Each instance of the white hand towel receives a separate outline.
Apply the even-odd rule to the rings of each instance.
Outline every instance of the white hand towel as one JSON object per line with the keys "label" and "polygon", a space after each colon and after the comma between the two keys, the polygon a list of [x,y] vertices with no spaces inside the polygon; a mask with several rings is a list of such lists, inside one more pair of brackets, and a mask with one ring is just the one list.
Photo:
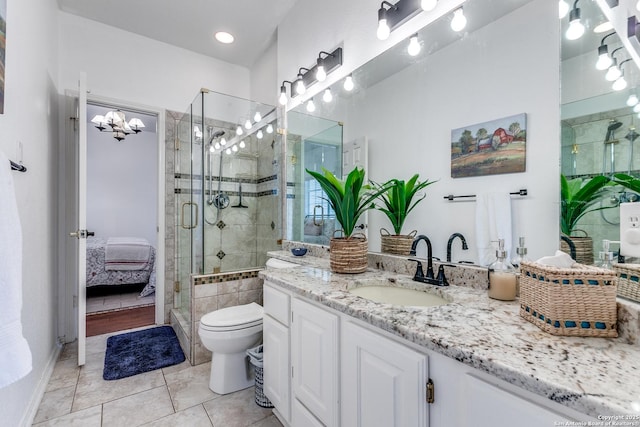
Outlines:
{"label": "white hand towel", "polygon": [[0,153],[0,318],[0,389],[26,376],[32,370],[32,360],[29,346],[22,334],[21,314],[22,300],[22,235],[9,160],[1,150]]}
{"label": "white hand towel", "polygon": [[500,239],[504,239],[504,248],[507,252],[507,256],[511,257],[512,233],[511,204],[511,197],[507,192],[477,194],[476,198],[476,245],[478,253],[478,261],[480,265],[487,266],[496,260],[496,250],[499,246],[491,242]]}
{"label": "white hand towel", "polygon": [[549,266],[553,266],[561,268],[569,268],[573,267],[576,263],[576,261],[572,259],[570,255],[557,249],[554,256],[546,256],[536,260],[536,263]]}

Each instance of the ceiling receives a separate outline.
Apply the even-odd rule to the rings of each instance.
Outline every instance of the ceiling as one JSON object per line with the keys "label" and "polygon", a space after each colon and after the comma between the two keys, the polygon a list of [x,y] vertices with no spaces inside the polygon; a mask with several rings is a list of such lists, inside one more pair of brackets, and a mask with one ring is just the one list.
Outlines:
{"label": "ceiling", "polygon": [[[98,1],[76,0],[58,0],[59,7],[63,11],[99,22],[231,63],[247,67],[251,67],[275,39],[277,26],[295,3],[296,0],[161,0],[106,0]],[[225,31],[234,35],[235,39],[234,43],[226,45],[215,40],[214,35],[216,31]]]}

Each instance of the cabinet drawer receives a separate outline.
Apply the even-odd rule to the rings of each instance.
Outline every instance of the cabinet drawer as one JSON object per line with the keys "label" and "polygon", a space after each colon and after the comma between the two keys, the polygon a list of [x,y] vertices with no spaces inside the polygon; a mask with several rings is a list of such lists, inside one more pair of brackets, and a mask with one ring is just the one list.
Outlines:
{"label": "cabinet drawer", "polygon": [[290,296],[284,292],[276,289],[267,282],[265,282],[263,289],[263,293],[264,313],[269,315],[287,327],[289,325],[290,301]]}

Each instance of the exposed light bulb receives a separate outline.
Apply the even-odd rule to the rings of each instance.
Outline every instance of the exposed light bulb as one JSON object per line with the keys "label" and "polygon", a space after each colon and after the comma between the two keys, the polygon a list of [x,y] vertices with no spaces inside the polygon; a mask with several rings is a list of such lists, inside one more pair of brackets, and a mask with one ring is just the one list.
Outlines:
{"label": "exposed light bulb", "polygon": [[214,146],[216,150],[219,150],[221,148],[221,144],[218,142],[216,142],[215,146]]}
{"label": "exposed light bulb", "polygon": [[254,116],[254,122],[258,123],[259,122],[262,120],[262,117],[259,111],[256,111],[255,115]]}
{"label": "exposed light bulb", "polygon": [[346,77],[344,83],[344,88],[346,91],[350,91],[354,89],[354,83],[353,79],[351,75],[350,75]]}
{"label": "exposed light bulb", "polygon": [[633,112],[638,113],[640,113],[640,103],[636,104],[633,108]]}
{"label": "exposed light bulb", "polygon": [[609,68],[604,78],[608,81],[616,81],[622,74],[621,70],[619,69],[615,60],[614,60],[612,65]]}
{"label": "exposed light bulb", "polygon": [[328,87],[324,92],[322,98],[324,102],[328,103],[332,101],[333,100],[333,96],[330,89]]}
{"label": "exposed light bulb", "polygon": [[460,8],[454,11],[454,14],[451,22],[451,26],[452,30],[457,32],[462,31],[465,27],[467,23],[467,19],[464,15],[463,9],[461,6]]}
{"label": "exposed light bulb", "polygon": [[306,92],[306,88],[304,83],[302,79],[302,75],[300,73],[296,82],[295,88],[296,92],[298,95],[302,95]]}
{"label": "exposed light bulb", "polygon": [[317,81],[321,82],[325,80],[327,76],[326,71],[324,67],[324,65],[319,65],[317,66],[316,77]]}
{"label": "exposed light bulb", "polygon": [[409,55],[413,56],[417,56],[420,53],[421,47],[419,43],[417,34],[413,34],[415,35],[411,36],[407,50]]}
{"label": "exposed light bulb", "polygon": [[309,99],[306,106],[306,110],[309,112],[314,112],[316,109],[315,104],[313,100],[313,98]]}
{"label": "exposed light bulb", "polygon": [[580,8],[573,8],[570,13],[570,23],[568,28],[565,33],[565,37],[569,40],[576,40],[580,38],[584,34],[585,30],[580,18]]}
{"label": "exposed light bulb", "polygon": [[245,148],[246,146],[245,142],[243,139],[241,142],[240,140],[239,147],[241,148]]}
{"label": "exposed light bulb", "polygon": [[284,83],[281,87],[281,91],[279,97],[279,103],[284,106],[287,104],[288,100],[286,92],[286,87],[285,89]]}
{"label": "exposed light bulb", "polygon": [[562,19],[568,14],[570,6],[569,5],[565,0],[559,0],[559,19]]}
{"label": "exposed light bulb", "polygon": [[252,125],[251,121],[248,119],[247,119],[244,125],[244,126],[247,130],[251,129]]}
{"label": "exposed light bulb", "polygon": [[227,143],[226,139],[224,137],[219,140],[221,141],[219,141],[221,146],[225,146]]}
{"label": "exposed light bulb", "polygon": [[437,3],[437,0],[421,0],[421,7],[423,11],[427,12],[432,10],[436,7]]}
{"label": "exposed light bulb", "polygon": [[609,55],[608,54],[607,47],[608,46],[604,45],[599,47],[599,55],[598,60],[596,63],[596,69],[601,70],[603,70],[607,69],[612,65],[613,61]]}
{"label": "exposed light bulb", "polygon": [[236,135],[238,135],[238,136],[243,134],[244,132],[241,126],[239,124],[236,129]]}
{"label": "exposed light bulb", "polygon": [[228,147],[225,151],[226,154],[229,155],[232,153],[231,149],[229,148]]}
{"label": "exposed light bulb", "polygon": [[233,145],[233,147],[231,148],[233,152],[237,152],[238,151],[238,147],[237,145]]}
{"label": "exposed light bulb", "polygon": [[621,76],[613,83],[612,88],[613,90],[618,91],[625,89],[627,87],[627,83],[623,76]]}
{"label": "exposed light bulb", "polygon": [[271,123],[267,125],[266,132],[269,134],[273,133],[273,127]]}
{"label": "exposed light bulb", "polygon": [[258,130],[258,132],[256,134],[257,139],[262,139],[264,135],[262,131],[263,130]]}
{"label": "exposed light bulb", "polygon": [[214,145],[210,145],[209,148],[209,150],[212,154],[215,150]]}
{"label": "exposed light bulb", "polygon": [[640,0],[639,0],[636,5],[636,8],[639,12],[640,10]]}
{"label": "exposed light bulb", "polygon": [[387,21],[387,10],[383,7],[381,7],[378,12],[378,21],[377,36],[379,40],[386,40],[389,36],[391,31]]}
{"label": "exposed light bulb", "polygon": [[631,94],[628,98],[626,102],[627,106],[631,107],[635,107],[639,102],[639,100],[636,94]]}

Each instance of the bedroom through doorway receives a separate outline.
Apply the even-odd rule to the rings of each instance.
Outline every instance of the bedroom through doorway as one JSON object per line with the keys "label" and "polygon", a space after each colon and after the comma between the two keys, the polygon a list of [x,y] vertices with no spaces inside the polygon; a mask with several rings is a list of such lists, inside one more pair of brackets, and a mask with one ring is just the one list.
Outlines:
{"label": "bedroom through doorway", "polygon": [[88,101],[87,107],[87,225],[90,235],[87,239],[86,337],[154,324],[155,317],[156,250],[158,246],[158,160],[159,140],[157,130],[158,115],[107,104]]}

